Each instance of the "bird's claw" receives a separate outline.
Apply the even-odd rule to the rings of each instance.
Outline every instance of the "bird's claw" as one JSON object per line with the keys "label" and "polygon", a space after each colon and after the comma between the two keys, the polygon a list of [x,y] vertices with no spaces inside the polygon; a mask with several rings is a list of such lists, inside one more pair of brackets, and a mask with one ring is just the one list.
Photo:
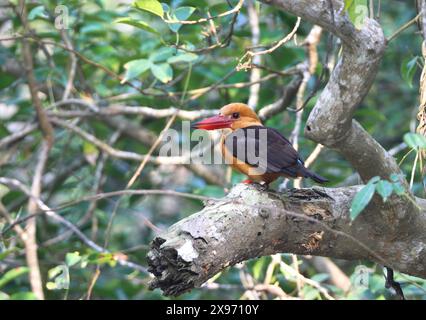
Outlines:
{"label": "bird's claw", "polygon": [[267,191],[269,189],[269,185],[267,183],[263,182],[254,182],[253,185],[254,186],[260,191]]}

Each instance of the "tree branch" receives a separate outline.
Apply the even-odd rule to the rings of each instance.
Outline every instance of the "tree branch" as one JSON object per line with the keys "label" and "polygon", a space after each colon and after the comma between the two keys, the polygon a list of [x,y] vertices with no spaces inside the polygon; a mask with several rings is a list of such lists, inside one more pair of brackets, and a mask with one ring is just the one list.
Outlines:
{"label": "tree branch", "polygon": [[[30,45],[27,39],[23,37],[22,46],[22,53],[27,79],[32,101],[33,102],[40,128],[43,134],[43,141],[40,149],[40,153],[37,162],[31,187],[31,193],[38,197],[41,195],[43,173],[47,163],[49,152],[53,145],[54,141],[54,130],[42,106],[38,93],[37,84],[34,72],[34,64]],[[25,242],[25,248],[26,258],[29,269],[29,279],[32,289],[37,299],[44,300],[43,288],[38,259],[36,237],[36,218],[27,222],[26,230],[28,237]],[[26,34],[31,32],[27,18],[27,12],[25,0],[20,0],[17,14],[19,15]],[[37,206],[33,199],[29,199],[28,206],[28,212],[32,214],[37,211]]]}
{"label": "tree branch", "polygon": [[[368,259],[414,276],[426,277],[426,254],[424,229],[402,230],[404,237],[395,238],[385,233],[378,233],[375,225],[371,225],[368,217],[374,209],[371,205],[354,222],[350,224],[349,211],[352,199],[361,187],[300,189],[287,190],[283,193],[264,192],[255,185],[240,184],[233,188],[224,201],[210,203],[201,211],[177,223],[153,240],[152,248],[148,255],[149,270],[157,277],[151,282],[151,288],[161,288],[166,295],[178,295],[200,285],[220,271],[239,262],[260,256],[283,252],[289,252],[298,254],[323,256],[351,260]],[[423,200],[420,218],[426,224],[426,204]]]}

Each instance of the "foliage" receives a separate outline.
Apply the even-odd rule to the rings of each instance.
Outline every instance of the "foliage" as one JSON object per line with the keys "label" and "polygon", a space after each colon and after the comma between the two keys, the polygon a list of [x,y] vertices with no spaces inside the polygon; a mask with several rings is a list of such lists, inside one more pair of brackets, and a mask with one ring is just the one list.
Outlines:
{"label": "foliage", "polygon": [[373,197],[374,193],[377,192],[381,197],[384,203],[394,192],[397,195],[404,195],[408,197],[409,195],[401,181],[403,180],[395,174],[392,174],[389,181],[376,176],[370,179],[366,185],[362,187],[358,193],[354,196],[350,210],[350,216],[353,221],[364,209],[369,203]]}

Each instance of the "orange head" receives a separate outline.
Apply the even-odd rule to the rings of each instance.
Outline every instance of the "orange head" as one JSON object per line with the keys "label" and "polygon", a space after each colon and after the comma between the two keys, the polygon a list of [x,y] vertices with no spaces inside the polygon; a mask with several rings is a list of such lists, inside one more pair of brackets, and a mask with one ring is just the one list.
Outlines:
{"label": "orange head", "polygon": [[194,124],[193,127],[199,129],[210,130],[230,128],[232,130],[243,128],[254,125],[262,125],[261,121],[253,110],[245,104],[241,103],[232,103],[222,107],[220,110],[219,115],[208,118]]}

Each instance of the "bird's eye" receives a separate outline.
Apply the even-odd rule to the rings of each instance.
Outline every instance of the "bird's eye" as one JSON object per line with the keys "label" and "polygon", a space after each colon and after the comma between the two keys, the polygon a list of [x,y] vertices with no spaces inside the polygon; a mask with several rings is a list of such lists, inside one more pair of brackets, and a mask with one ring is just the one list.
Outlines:
{"label": "bird's eye", "polygon": [[232,118],[237,119],[239,118],[240,114],[237,112],[236,112],[232,114]]}

